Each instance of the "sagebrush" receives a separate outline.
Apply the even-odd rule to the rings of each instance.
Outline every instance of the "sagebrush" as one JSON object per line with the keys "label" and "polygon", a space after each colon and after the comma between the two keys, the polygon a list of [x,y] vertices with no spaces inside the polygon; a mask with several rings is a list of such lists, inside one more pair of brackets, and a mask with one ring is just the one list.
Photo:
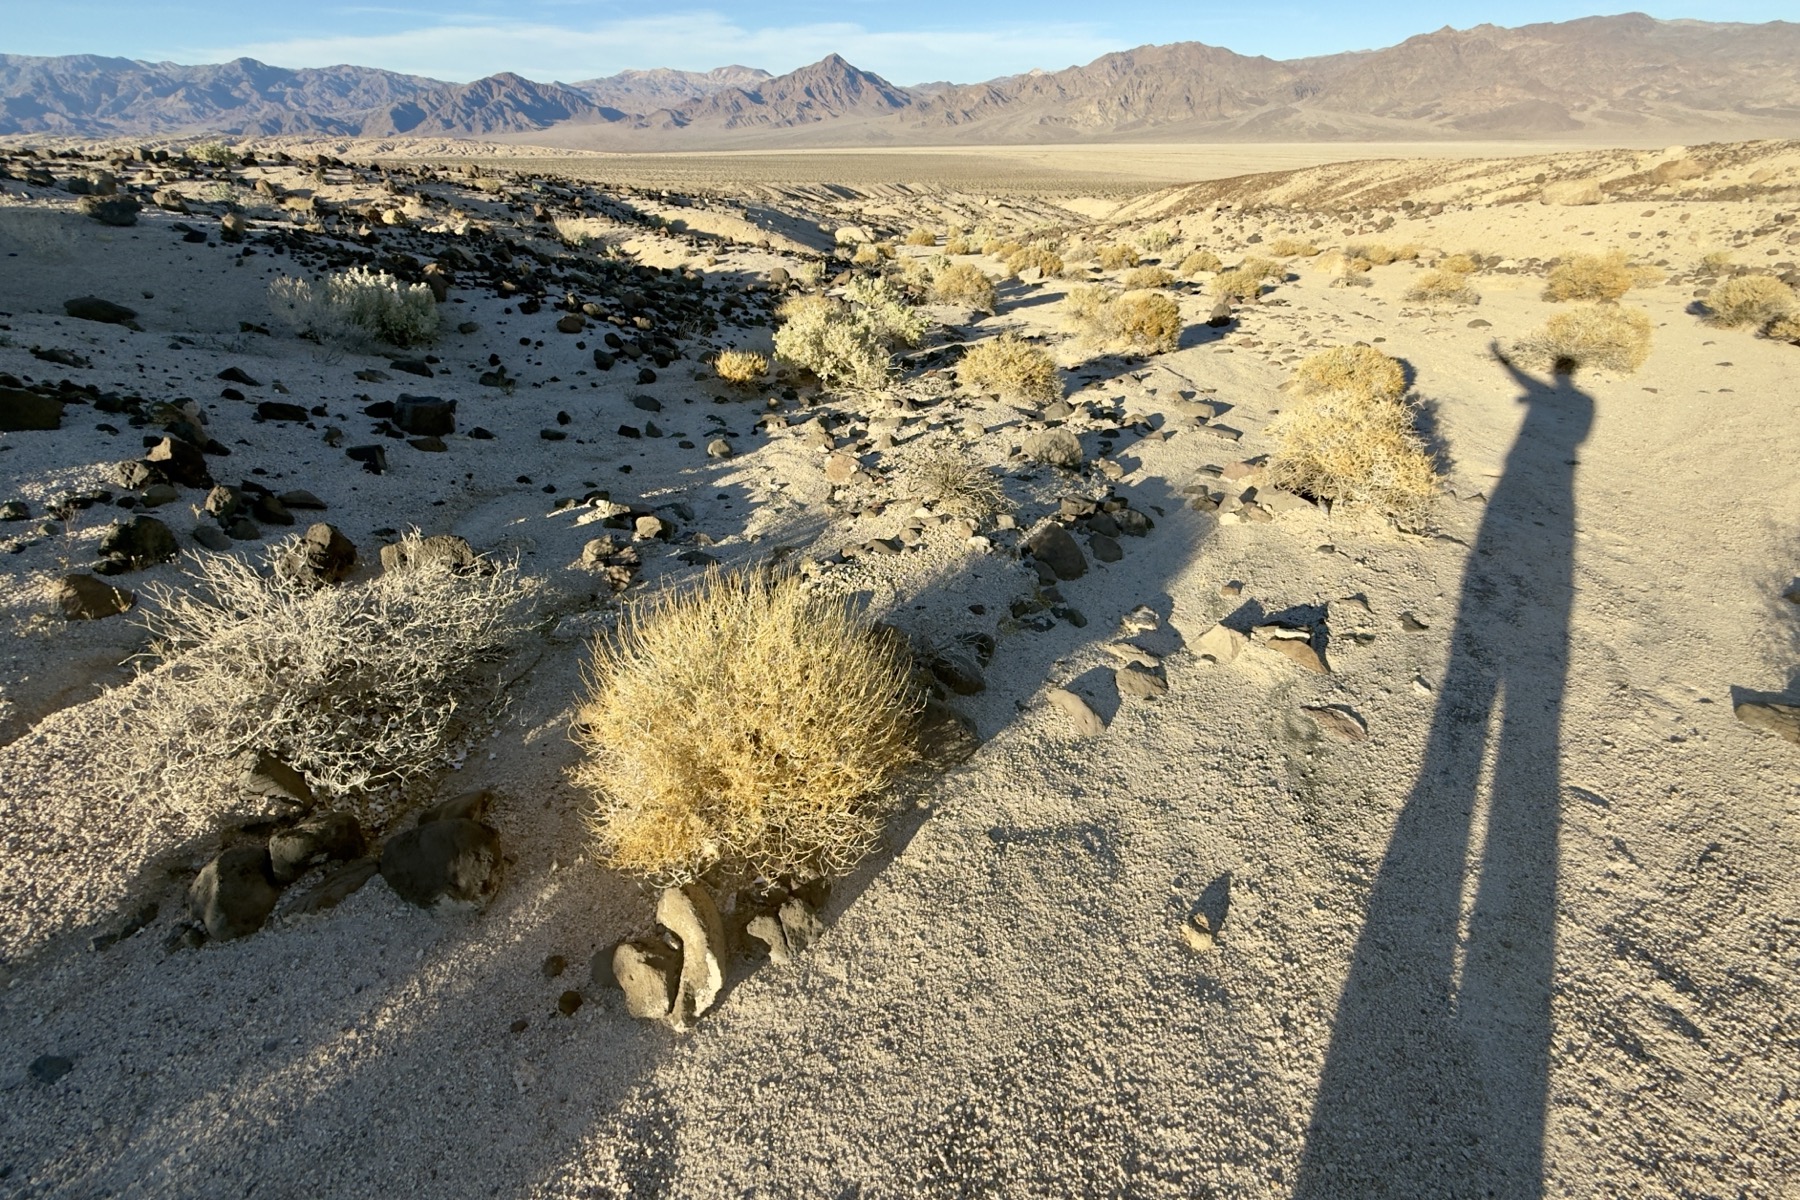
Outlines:
{"label": "sagebrush", "polygon": [[132,740],[147,784],[195,795],[229,783],[232,764],[245,754],[270,753],[305,773],[312,784],[339,796],[417,777],[439,765],[466,699],[479,692],[479,672],[520,633],[529,589],[514,565],[480,562],[473,571],[417,550],[418,535],[408,536],[414,550],[396,567],[367,582],[318,587],[281,577],[274,569],[296,538],[270,549],[265,571],[230,555],[199,554],[190,569],[192,585],[178,590],[154,584],[146,589],[156,601],[146,619],[161,666],[149,675],[123,735]]}
{"label": "sagebrush", "polygon": [[1003,489],[994,471],[976,460],[961,446],[949,441],[940,441],[926,448],[908,469],[910,484],[935,511],[950,516],[983,521],[1007,507]]}
{"label": "sagebrush", "polygon": [[1338,392],[1394,400],[1402,396],[1407,388],[1406,372],[1398,361],[1367,344],[1337,347],[1311,355],[1300,364],[1290,382],[1290,390],[1301,396]]}
{"label": "sagebrush", "polygon": [[1183,258],[1178,268],[1178,273],[1186,279],[1203,272],[1216,272],[1222,269],[1222,263],[1216,254],[1206,250],[1196,250]]}
{"label": "sagebrush", "polygon": [[1176,350],[1183,327],[1178,306],[1169,296],[1155,291],[1134,291],[1118,294],[1097,286],[1073,288],[1066,298],[1071,314],[1091,342],[1114,349],[1142,353],[1166,352]]}
{"label": "sagebrush", "polygon": [[905,243],[910,246],[920,246],[927,247],[936,245],[937,237],[932,231],[920,226],[910,230],[906,236]]}
{"label": "sagebrush", "polygon": [[270,303],[277,317],[297,332],[328,342],[354,346],[378,343],[405,349],[433,341],[440,321],[431,290],[423,284],[404,284],[388,274],[363,267],[354,267],[318,282],[287,276],[278,277],[269,284]]}
{"label": "sagebrush", "polygon": [[894,348],[916,344],[929,324],[928,319],[912,307],[890,281],[864,277],[849,285],[844,299],[815,295],[796,296],[783,303],[777,314],[782,322],[773,339],[778,357],[813,371],[825,383],[876,387],[887,381]]}
{"label": "sagebrush", "polygon": [[593,828],[603,859],[615,868],[666,886],[712,875],[743,880],[841,875],[875,847],[886,806],[883,796],[916,760],[916,720],[921,701],[911,682],[911,658],[902,641],[872,627],[843,600],[821,597],[796,577],[754,572],[709,575],[698,585],[627,611],[615,635],[596,644],[590,692],[573,731],[587,758],[572,774],[596,799]]}
{"label": "sagebrush", "polygon": [[1544,298],[1555,301],[1615,301],[1636,285],[1639,277],[1622,250],[1614,250],[1601,255],[1577,254],[1567,256],[1553,267],[1547,279]]}
{"label": "sagebrush", "polygon": [[1175,276],[1168,270],[1160,266],[1142,266],[1129,271],[1121,278],[1121,285],[1129,290],[1152,289],[1166,287],[1174,282]]}
{"label": "sagebrush", "polygon": [[1011,332],[970,346],[958,366],[958,378],[965,385],[978,390],[994,392],[1006,398],[1020,401],[1044,403],[1061,398],[1062,388],[1055,361],[1048,352],[1025,341]]}
{"label": "sagebrush", "polygon": [[1406,299],[1416,302],[1452,304],[1477,304],[1481,295],[1470,283],[1465,274],[1449,270],[1432,270],[1419,277],[1406,292]]}
{"label": "sagebrush", "polygon": [[1129,245],[1113,244],[1099,247],[1095,253],[1096,261],[1103,270],[1112,270],[1138,266],[1140,261],[1138,251]]}

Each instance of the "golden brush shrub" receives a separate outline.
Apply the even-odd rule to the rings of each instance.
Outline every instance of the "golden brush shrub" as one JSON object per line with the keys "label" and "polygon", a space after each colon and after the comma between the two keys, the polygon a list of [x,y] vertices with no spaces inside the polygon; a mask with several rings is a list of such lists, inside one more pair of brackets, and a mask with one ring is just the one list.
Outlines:
{"label": "golden brush shrub", "polygon": [[1053,251],[1040,247],[1023,247],[1005,256],[1004,263],[1009,277],[1017,277],[1026,270],[1037,269],[1046,278],[1057,276],[1064,270],[1064,260]]}
{"label": "golden brush shrub", "polygon": [[1410,523],[1419,521],[1438,489],[1435,464],[1417,432],[1413,407],[1400,399],[1367,392],[1331,390],[1306,395],[1284,409],[1269,428],[1277,443],[1268,465],[1268,476],[1275,485],[1318,499],[1368,502]]}
{"label": "golden brush shrub", "polygon": [[1514,356],[1557,373],[1569,373],[1586,367],[1598,367],[1624,373],[1634,372],[1647,359],[1651,346],[1652,326],[1647,313],[1613,304],[1582,305],[1554,315],[1537,333],[1515,346]]}
{"label": "golden brush shrub", "polygon": [[996,290],[994,284],[985,273],[971,264],[953,264],[940,271],[933,280],[931,286],[931,298],[940,303],[964,305],[988,313],[994,312],[996,305]]}
{"label": "golden brush shrub", "polygon": [[1160,266],[1144,266],[1129,270],[1120,281],[1125,288],[1134,290],[1151,289],[1166,287],[1174,282],[1175,276],[1168,270]]}
{"label": "golden brush shrub", "polygon": [[1114,244],[1099,247],[1096,252],[1096,259],[1100,267],[1105,270],[1112,270],[1138,266],[1140,259],[1136,249],[1128,245]]}
{"label": "golden brush shrub", "polygon": [[1474,273],[1480,269],[1480,265],[1472,255],[1465,253],[1447,255],[1439,261],[1437,265],[1440,270],[1466,275]]}
{"label": "golden brush shrub", "polygon": [[947,238],[944,248],[945,255],[966,255],[974,253],[976,249],[963,234],[957,234]]}
{"label": "golden brush shrub", "polygon": [[1132,349],[1148,353],[1173,351],[1177,347],[1182,327],[1178,305],[1168,296],[1152,291],[1126,292],[1111,304],[1108,324],[1112,337]]}
{"label": "golden brush shrub", "polygon": [[1184,257],[1178,267],[1179,275],[1190,278],[1202,272],[1216,272],[1222,269],[1222,263],[1216,254],[1206,250],[1197,250]]}
{"label": "golden brush shrub", "polygon": [[1800,307],[1800,299],[1792,288],[1776,277],[1763,274],[1741,274],[1724,280],[1709,292],[1704,302],[1714,324],[1727,327],[1750,325],[1763,328]]}
{"label": "golden brush shrub", "polygon": [[1337,347],[1310,356],[1299,365],[1290,384],[1291,390],[1302,397],[1334,392],[1391,400],[1398,400],[1407,391],[1405,373],[1400,363],[1371,346],[1354,345]]}
{"label": "golden brush shrub", "polygon": [[573,735],[587,755],[572,775],[596,800],[592,826],[603,859],[614,868],[668,886],[711,875],[732,880],[806,878],[843,874],[877,845],[888,789],[915,763],[919,698],[911,682],[910,655],[902,640],[871,627],[845,600],[820,597],[794,575],[713,572],[696,586],[626,611],[615,636],[596,643],[590,695],[579,711]]}
{"label": "golden brush shrub", "polygon": [[715,360],[714,369],[719,378],[729,384],[739,387],[753,387],[760,383],[767,374],[769,365],[766,356],[756,351],[726,349],[719,352]]}
{"label": "golden brush shrub", "polygon": [[1406,298],[1414,302],[1457,304],[1477,304],[1480,299],[1479,292],[1471,286],[1465,274],[1447,270],[1434,270],[1423,275],[1407,290]]}
{"label": "golden brush shrub", "polygon": [[1633,287],[1638,280],[1623,251],[1614,250],[1602,255],[1578,254],[1567,256],[1554,267],[1547,278],[1544,299],[1555,301],[1604,301],[1617,300]]}
{"label": "golden brush shrub", "polygon": [[1021,339],[1015,334],[1007,333],[969,347],[958,367],[958,378],[965,385],[978,390],[998,393],[1005,398],[1028,402],[1045,403],[1062,398],[1062,389],[1055,362],[1048,352]]}
{"label": "golden brush shrub", "polygon": [[1262,293],[1263,276],[1258,272],[1248,272],[1241,269],[1220,272],[1213,278],[1212,287],[1214,294],[1222,299],[1247,301],[1257,299]]}
{"label": "golden brush shrub", "polygon": [[935,246],[937,241],[936,235],[921,225],[910,230],[906,236],[905,243],[910,246]]}
{"label": "golden brush shrub", "polygon": [[1287,237],[1279,237],[1268,245],[1269,253],[1277,257],[1314,257],[1320,253],[1319,247],[1307,240]]}
{"label": "golden brush shrub", "polygon": [[1345,252],[1348,257],[1365,259],[1374,266],[1389,265],[1398,261],[1409,261],[1417,259],[1421,252],[1420,247],[1412,244],[1393,246],[1382,243],[1365,243],[1349,246]]}

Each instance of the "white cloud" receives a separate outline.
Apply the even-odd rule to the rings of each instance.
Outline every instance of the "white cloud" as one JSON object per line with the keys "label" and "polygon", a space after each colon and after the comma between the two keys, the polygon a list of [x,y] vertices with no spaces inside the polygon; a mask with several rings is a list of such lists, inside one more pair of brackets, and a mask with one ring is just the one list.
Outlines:
{"label": "white cloud", "polygon": [[1127,46],[1080,23],[1045,23],[1036,26],[880,32],[847,22],[747,29],[719,13],[699,12],[609,22],[577,28],[558,25],[450,19],[428,27],[384,34],[346,35],[191,48],[182,55],[186,61],[219,61],[244,55],[284,67],[326,66],[344,63],[377,67],[461,82],[508,70],[539,81],[588,79],[630,68],[667,67],[698,70],[736,63],[782,73],[834,53],[900,84],[934,80],[979,81],[1040,67],[1057,70]]}

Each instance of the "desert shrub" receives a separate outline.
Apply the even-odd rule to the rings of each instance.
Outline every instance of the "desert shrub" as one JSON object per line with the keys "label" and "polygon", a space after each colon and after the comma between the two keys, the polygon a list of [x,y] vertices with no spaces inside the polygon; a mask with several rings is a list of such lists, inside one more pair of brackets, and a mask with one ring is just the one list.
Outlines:
{"label": "desert shrub", "polygon": [[1174,282],[1175,275],[1161,266],[1145,266],[1130,270],[1121,278],[1122,287],[1136,290],[1166,287]]}
{"label": "desert shrub", "polygon": [[1178,273],[1183,277],[1191,277],[1202,272],[1216,272],[1222,269],[1222,263],[1216,254],[1206,250],[1197,250],[1184,257],[1178,268]]}
{"label": "desert shrub", "polygon": [[1597,367],[1627,373],[1637,370],[1649,355],[1652,328],[1648,313],[1612,304],[1582,305],[1553,316],[1539,331],[1514,347],[1514,357],[1560,373],[1571,373],[1580,368]]}
{"label": "desert shrub", "polygon": [[1433,270],[1420,277],[1407,291],[1406,298],[1416,302],[1458,304],[1477,304],[1480,299],[1479,292],[1469,284],[1466,274],[1447,270]]}
{"label": "desert shrub", "polygon": [[1137,244],[1145,253],[1160,254],[1167,250],[1174,244],[1175,238],[1173,233],[1165,227],[1156,226],[1142,231],[1137,238]]}
{"label": "desert shrub", "polygon": [[1371,265],[1378,266],[1389,265],[1398,261],[1414,261],[1420,256],[1421,248],[1411,243],[1395,246],[1382,243],[1363,243],[1349,246],[1345,251],[1348,257],[1366,259]]}
{"label": "desert shrub", "polygon": [[1311,242],[1303,239],[1287,237],[1278,237],[1268,245],[1269,254],[1278,257],[1314,257],[1320,253],[1319,247]]}
{"label": "desert shrub", "polygon": [[794,281],[804,286],[816,286],[823,280],[825,267],[824,261],[817,259],[810,259],[796,263],[789,269]]}
{"label": "desert shrub", "polygon": [[1044,403],[1061,398],[1062,389],[1055,362],[1048,352],[1021,339],[1014,334],[1009,333],[974,344],[966,351],[958,367],[958,379],[971,388],[994,392],[1013,400]]}
{"label": "desert shrub", "polygon": [[966,255],[974,253],[976,249],[964,235],[956,234],[947,238],[944,248],[944,253],[948,255]]}
{"label": "desert shrub", "polygon": [[965,305],[991,314],[996,308],[996,290],[994,284],[984,272],[971,264],[954,264],[939,272],[931,283],[931,298],[941,303]]}
{"label": "desert shrub", "polygon": [[1702,257],[1701,264],[1702,269],[1714,273],[1721,273],[1731,268],[1733,264],[1733,253],[1728,250],[1711,251]]}
{"label": "desert shrub", "polygon": [[270,549],[268,572],[229,555],[201,555],[193,562],[193,588],[147,587],[157,602],[148,620],[162,667],[146,677],[143,695],[125,728],[149,782],[178,791],[202,791],[219,786],[241,755],[267,752],[303,771],[315,786],[340,795],[414,778],[439,764],[460,712],[481,671],[518,634],[527,590],[513,566],[478,563],[474,569],[417,551],[417,534],[402,563],[367,582],[315,587],[273,571],[297,538]]}
{"label": "desert shrub", "polygon": [[1268,477],[1273,484],[1319,499],[1368,502],[1406,521],[1417,522],[1437,491],[1436,465],[1415,428],[1415,410],[1402,399],[1363,391],[1328,390],[1305,395],[1285,408],[1270,426],[1277,446],[1268,463]]}
{"label": "desert shrub", "polygon": [[916,344],[929,322],[912,308],[894,286],[886,280],[863,278],[852,282],[845,300],[815,295],[793,296],[776,312],[781,323],[774,336],[778,357],[811,370],[828,384],[851,384],[862,387],[879,387],[887,378],[894,346]]}
{"label": "desert shrub", "polygon": [[1742,274],[1726,279],[1711,290],[1705,299],[1705,305],[1714,324],[1729,327],[1751,325],[1762,328],[1800,307],[1800,299],[1791,287],[1776,277],[1762,274]]}
{"label": "desert shrub", "polygon": [[1636,278],[1624,252],[1615,250],[1602,255],[1576,254],[1562,259],[1550,272],[1544,293],[1544,299],[1555,301],[1585,300],[1590,301],[1615,301],[1634,286]]}
{"label": "desert shrub", "polygon": [[1286,269],[1284,265],[1269,258],[1254,256],[1248,256],[1234,269],[1239,272],[1252,275],[1260,279],[1283,280],[1286,276]]}
{"label": "desert shrub", "polygon": [[1132,291],[1124,294],[1111,304],[1107,322],[1108,330],[1112,338],[1132,349],[1144,352],[1167,352],[1176,349],[1182,327],[1178,306],[1170,297],[1154,291]]}
{"label": "desert shrub", "polygon": [[1480,269],[1480,265],[1472,254],[1459,253],[1446,256],[1439,261],[1437,265],[1440,270],[1466,275],[1474,273]]}
{"label": "desert shrub", "polygon": [[732,348],[720,351],[715,360],[714,369],[719,378],[728,384],[739,387],[753,387],[760,383],[767,374],[769,365],[766,356],[758,352]]}
{"label": "desert shrub", "polygon": [[982,243],[982,253],[986,255],[1004,260],[1008,256],[1017,252],[1023,248],[1019,242],[998,238],[990,238]]}
{"label": "desert shrub", "polygon": [[937,241],[936,235],[929,230],[921,226],[917,226],[910,230],[906,236],[905,243],[910,246],[935,246]]}
{"label": "desert shrub", "polygon": [[404,348],[432,341],[438,328],[438,312],[430,289],[422,284],[405,285],[384,273],[357,266],[319,282],[282,275],[269,283],[270,302],[277,316],[298,332],[325,341],[355,345],[376,342]]}
{"label": "desert shrub", "polygon": [[1006,508],[1006,500],[998,478],[993,471],[976,460],[959,444],[943,439],[926,448],[907,470],[908,483],[935,511],[945,515],[983,521]]}
{"label": "desert shrub", "polygon": [[1323,253],[1312,261],[1312,269],[1321,273],[1343,276],[1366,274],[1373,265],[1369,260],[1340,251],[1334,250]]}
{"label": "desert shrub", "polygon": [[1119,295],[1105,287],[1097,285],[1085,285],[1070,289],[1064,300],[1071,315],[1079,325],[1093,325],[1103,313]]}
{"label": "desert shrub", "polygon": [[1053,277],[1062,273],[1065,265],[1063,259],[1051,250],[1041,247],[1022,247],[1004,257],[1004,263],[1009,277],[1016,277],[1030,269],[1037,269],[1044,277]]}
{"label": "desert shrub", "polygon": [[1291,390],[1301,396],[1338,393],[1396,401],[1405,393],[1407,385],[1404,370],[1400,363],[1371,346],[1352,345],[1336,347],[1310,356],[1299,365],[1290,384]]}
{"label": "desert shrub", "polygon": [[1764,329],[1764,335],[1771,339],[1790,342],[1800,343],[1800,308],[1771,321]]}
{"label": "desert shrub", "polygon": [[1112,244],[1099,247],[1094,254],[1101,269],[1110,270],[1137,266],[1140,261],[1137,250],[1129,245],[1119,244]]}
{"label": "desert shrub", "polygon": [[1212,283],[1213,293],[1220,298],[1232,300],[1254,300],[1261,295],[1263,276],[1259,273],[1235,269],[1218,273]]}
{"label": "desert shrub", "polygon": [[864,243],[858,246],[850,261],[854,266],[867,267],[878,265],[883,261],[881,253],[873,243]]}
{"label": "desert shrub", "polygon": [[852,281],[845,291],[845,297],[885,344],[892,347],[917,345],[929,326],[929,319],[910,305],[902,294],[887,280],[864,277]]}
{"label": "desert shrub", "polygon": [[188,156],[196,161],[218,166],[233,164],[239,161],[239,155],[223,142],[215,140],[196,144],[188,149]]}
{"label": "desert shrub", "polygon": [[873,629],[847,602],[814,594],[796,577],[712,572],[698,586],[627,611],[615,637],[596,644],[590,695],[579,711],[574,737],[587,756],[572,774],[597,800],[592,826],[603,858],[617,869],[669,886],[707,875],[771,879],[842,874],[875,847],[884,811],[883,795],[915,761],[917,696],[910,681],[910,656],[900,640]]}

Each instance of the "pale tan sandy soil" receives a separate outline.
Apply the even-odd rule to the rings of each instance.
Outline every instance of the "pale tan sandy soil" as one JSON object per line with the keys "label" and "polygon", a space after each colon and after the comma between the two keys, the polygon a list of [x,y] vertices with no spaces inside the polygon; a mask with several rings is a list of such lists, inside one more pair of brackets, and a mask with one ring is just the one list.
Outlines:
{"label": "pale tan sandy soil", "polygon": [[[1044,340],[1064,367],[1075,433],[1118,474],[1064,474],[1013,457],[1039,414],[956,388],[947,355],[919,363],[892,394],[832,393],[777,405],[794,425],[824,408],[876,480],[836,495],[800,431],[757,432],[757,401],[718,405],[694,358],[711,343],[769,347],[767,327],[704,336],[651,386],[596,372],[546,310],[526,318],[483,289],[459,287],[437,379],[356,380],[387,360],[236,329],[268,318],[262,288],[289,260],[180,242],[166,213],[105,231],[44,192],[0,206],[1,371],[198,399],[239,470],[314,490],[368,555],[382,527],[458,533],[545,580],[547,607],[507,713],[442,773],[442,791],[492,785],[510,873],[485,913],[412,910],[376,880],[334,910],[197,950],[165,950],[185,884],[226,821],[173,795],[117,794],[119,692],[78,704],[142,638],[118,619],[75,626],[45,615],[50,582],[92,555],[106,508],[0,559],[10,744],[0,747],[0,1179],[18,1196],[1734,1196],[1785,1199],[1800,1182],[1799,748],[1736,721],[1733,698],[1800,689],[1800,608],[1780,598],[1800,569],[1800,347],[1710,326],[1690,308],[1714,253],[1779,273],[1797,269],[1791,151],[1774,147],[1666,192],[1582,207],[1496,203],[1543,163],[1476,168],[1438,164],[1345,168],[1325,183],[1419,187],[1417,198],[1290,207],[1289,177],[1148,197],[1097,228],[1056,195],[987,195],[959,176],[912,198],[866,180],[827,192],[806,176],[630,202],[730,242],[616,226],[605,237],[651,265],[693,264],[733,288],[805,262],[803,234],[859,221],[889,237],[917,223],[1078,230],[1095,243],[1158,228],[1232,262],[1284,235],[1425,247],[1348,289],[1299,258],[1263,301],[1214,331],[1205,280],[1172,288],[1186,325],[1179,350],[1138,360],[1101,356],[1076,337],[1060,302],[1070,281],[1003,282],[995,316],[939,309],[927,350],[1010,329]],[[629,1017],[603,963],[616,941],[649,928],[651,895],[592,861],[567,737],[588,631],[611,610],[571,563],[594,530],[551,506],[592,480],[650,506],[682,503],[728,565],[785,553],[927,643],[978,630],[999,637],[983,694],[955,699],[986,741],[970,762],[911,790],[883,851],[831,894],[824,937],[786,971],[740,946],[722,1004],[685,1037]],[[1207,471],[1266,455],[1292,366],[1314,350],[1364,340],[1405,362],[1445,459],[1444,490],[1424,531],[1403,532],[1371,512],[1302,506],[1261,524],[1188,507],[1186,489],[1234,490]],[[1004,529],[984,549],[935,526],[897,556],[835,553],[902,532],[915,507],[905,468],[940,438],[1003,470],[1022,527],[1110,484],[1157,526],[1059,590],[1085,620],[1037,631],[1005,617],[1036,581]],[[1618,246],[1665,276],[1625,297],[1653,320],[1653,351],[1635,375],[1516,376],[1495,356],[1557,311],[1541,297],[1546,259]],[[304,427],[251,423],[214,377],[235,364],[366,440],[361,396],[432,390],[498,436],[427,455],[393,442],[388,475],[368,476]],[[0,435],[0,501],[97,486],[140,439],[74,407],[62,431]],[[1214,622],[1304,610],[1330,627],[1324,676],[1259,647],[1218,665],[1196,649]],[[1153,609],[1170,691],[1151,701],[1119,697],[1106,648],[1138,605]],[[416,225],[480,222],[547,246],[532,213],[449,182],[427,186]],[[1477,306],[1435,309],[1403,298],[1431,258],[1469,249],[1491,257]],[[143,333],[68,320],[61,301],[91,291],[137,307]],[[147,897],[163,904],[150,929],[97,954],[81,944]],[[1056,686],[1085,693],[1108,728],[1082,739],[1045,697]],[[693,576],[677,545],[646,545],[645,590]],[[635,393],[659,398],[664,439],[622,439]],[[1368,739],[1334,739],[1305,706],[1353,709]],[[1209,914],[1219,946],[1197,955],[1177,932],[1196,910]],[[474,382],[491,351],[523,381],[508,395]],[[32,358],[30,345],[72,348],[95,364],[75,372]],[[27,1072],[46,1053],[75,1064],[49,1085]],[[702,447],[723,426],[739,452],[721,463]],[[1214,399],[1237,443],[1193,417]],[[573,1017],[556,1014],[565,987],[587,999]],[[179,563],[121,578],[180,580]],[[569,441],[537,438],[567,410]]]}

